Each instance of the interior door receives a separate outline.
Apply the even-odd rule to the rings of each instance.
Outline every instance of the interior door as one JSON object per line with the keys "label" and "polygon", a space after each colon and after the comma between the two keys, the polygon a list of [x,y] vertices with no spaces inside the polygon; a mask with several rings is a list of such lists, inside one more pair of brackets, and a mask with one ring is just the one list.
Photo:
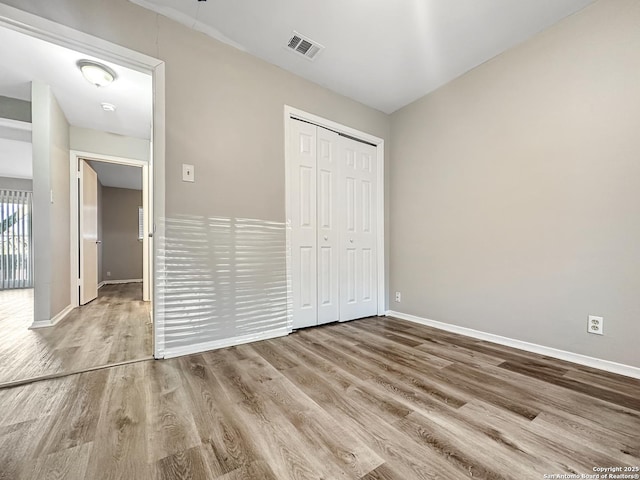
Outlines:
{"label": "interior door", "polygon": [[339,279],[338,262],[339,240],[338,215],[339,208],[337,199],[338,185],[338,153],[339,135],[323,128],[317,127],[317,283],[317,324],[329,323],[339,320]]}
{"label": "interior door", "polygon": [[97,198],[98,190],[96,173],[85,160],[80,160],[80,169],[79,213],[80,263],[80,304],[85,305],[97,297],[98,273],[98,220],[97,216],[98,204]]}
{"label": "interior door", "polygon": [[344,321],[377,315],[376,209],[377,183],[376,147],[344,137],[340,137],[340,178],[339,195],[340,201],[340,321]]}
{"label": "interior door", "polygon": [[300,121],[290,120],[290,190],[292,210],[290,214],[291,228],[291,273],[293,328],[302,328],[317,325],[317,217],[316,210],[317,204],[316,191],[317,131],[315,126]]}

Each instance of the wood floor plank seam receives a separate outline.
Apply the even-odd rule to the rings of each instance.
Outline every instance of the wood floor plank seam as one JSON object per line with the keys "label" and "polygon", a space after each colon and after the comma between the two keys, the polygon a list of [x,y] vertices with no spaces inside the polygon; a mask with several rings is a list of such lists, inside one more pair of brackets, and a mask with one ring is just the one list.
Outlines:
{"label": "wood floor plank seam", "polygon": [[39,376],[8,382],[0,383],[0,390],[13,388],[47,380],[53,380],[70,376],[78,375],[83,373],[113,368],[126,365],[154,360],[153,356],[146,356],[146,357],[129,360],[90,367],[83,368],[66,372],[62,372]]}

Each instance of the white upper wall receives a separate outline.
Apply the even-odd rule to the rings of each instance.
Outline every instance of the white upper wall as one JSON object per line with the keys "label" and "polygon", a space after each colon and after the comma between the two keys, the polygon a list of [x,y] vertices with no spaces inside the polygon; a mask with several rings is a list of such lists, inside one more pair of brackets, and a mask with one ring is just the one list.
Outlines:
{"label": "white upper wall", "polygon": [[0,177],[4,177],[24,179],[31,179],[33,174],[32,157],[32,144],[29,142],[0,138]]}
{"label": "white upper wall", "polygon": [[[4,97],[0,97],[0,177],[31,179],[33,170],[32,163],[31,128],[31,103]],[[29,109],[27,113],[24,108]]]}
{"label": "white upper wall", "polygon": [[149,161],[150,153],[150,140],[119,135],[90,129],[70,126],[70,148],[73,150],[127,158],[136,160]]}

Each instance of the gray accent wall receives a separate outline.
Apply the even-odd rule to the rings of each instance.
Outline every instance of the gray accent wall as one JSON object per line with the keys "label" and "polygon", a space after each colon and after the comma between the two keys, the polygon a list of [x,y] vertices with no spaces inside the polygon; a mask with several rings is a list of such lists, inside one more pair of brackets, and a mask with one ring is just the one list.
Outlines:
{"label": "gray accent wall", "polygon": [[70,305],[70,196],[69,173],[69,124],[49,86],[39,82],[32,83],[33,132],[33,227],[34,263],[34,322],[48,322]]}
{"label": "gray accent wall", "polygon": [[[638,340],[640,333],[640,136],[637,131],[640,124],[640,2],[633,0],[600,1],[392,115],[392,130],[390,291],[402,292],[402,303],[390,302],[393,310],[511,338],[639,367]],[[587,334],[587,317],[591,314],[604,317],[604,336]]]}
{"label": "gray accent wall", "polygon": [[[138,230],[138,207],[142,205],[142,191],[138,190],[108,187],[102,187],[100,205],[101,214],[99,223],[101,232],[102,245],[102,277],[99,277],[101,281],[142,279],[143,270],[142,241],[137,240]],[[111,276],[106,276],[109,271]]]}
{"label": "gray accent wall", "polygon": [[33,181],[30,179],[14,178],[4,177],[0,177],[0,189],[6,189],[28,191],[32,191],[33,187]]}
{"label": "gray accent wall", "polygon": [[31,102],[4,96],[0,96],[0,118],[5,118],[30,123],[32,119]]}

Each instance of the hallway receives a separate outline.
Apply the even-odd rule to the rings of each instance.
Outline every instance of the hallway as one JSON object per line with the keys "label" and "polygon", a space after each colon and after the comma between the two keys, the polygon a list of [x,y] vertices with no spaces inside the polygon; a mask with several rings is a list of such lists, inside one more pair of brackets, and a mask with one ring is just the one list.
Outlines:
{"label": "hallway", "polygon": [[33,318],[33,290],[9,290],[0,292],[0,331],[4,332],[0,339],[0,384],[37,377],[85,370],[90,368],[144,358],[152,358],[152,345],[150,315],[150,304],[142,301],[142,283],[130,283],[129,284],[105,285],[100,289],[98,298],[89,304],[76,309],[55,326],[33,330],[28,330]]}

